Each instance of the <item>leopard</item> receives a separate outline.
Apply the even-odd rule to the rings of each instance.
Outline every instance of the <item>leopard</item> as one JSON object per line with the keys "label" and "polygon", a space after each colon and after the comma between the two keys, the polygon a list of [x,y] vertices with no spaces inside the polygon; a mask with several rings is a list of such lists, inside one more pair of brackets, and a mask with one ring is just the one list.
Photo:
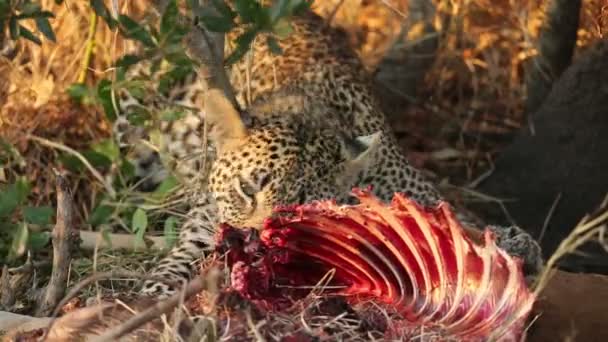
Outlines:
{"label": "leopard", "polygon": [[[267,43],[267,32],[255,39],[245,57],[226,69],[236,97],[236,104],[221,91],[206,88],[198,74],[194,71],[164,94],[155,94],[158,103],[178,105],[193,109],[178,120],[157,122],[161,142],[159,149],[150,149],[134,162],[142,175],[149,174],[153,184],[172,172],[183,183],[190,207],[180,231],[178,242],[150,273],[167,281],[146,281],[141,290],[144,294],[165,297],[176,293],[179,284],[189,280],[196,272],[196,261],[213,248],[213,235],[220,221],[235,227],[259,229],[277,206],[331,199],[341,204],[353,204],[352,188],[366,188],[382,201],[389,202],[396,193],[402,193],[424,206],[434,206],[445,199],[424,173],[410,164],[381,109],[377,95],[373,92],[371,76],[349,44],[344,31],[326,24],[322,17],[309,10],[290,19],[292,31],[287,37],[276,38],[281,52],[277,54]],[[522,260],[527,273],[535,275],[542,266],[541,248],[533,237],[518,226],[505,227],[488,225],[495,235],[498,246]],[[116,136],[123,148],[131,148],[136,141],[150,139],[144,130],[131,128],[123,115],[115,121]],[[128,113],[131,107],[144,105],[124,91],[120,95],[121,113]],[[237,31],[227,35],[226,42],[235,41]],[[467,214],[460,214],[461,221],[467,221]],[[225,48],[228,52],[235,47],[228,43]],[[138,77],[136,71],[128,77]]]}

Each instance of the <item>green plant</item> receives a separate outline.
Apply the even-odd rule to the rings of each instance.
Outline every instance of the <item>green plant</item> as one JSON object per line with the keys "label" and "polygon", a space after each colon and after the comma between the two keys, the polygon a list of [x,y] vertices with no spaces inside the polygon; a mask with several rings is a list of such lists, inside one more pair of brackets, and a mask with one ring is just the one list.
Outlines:
{"label": "green plant", "polygon": [[49,233],[40,229],[33,229],[34,226],[44,228],[52,223],[55,212],[54,209],[48,206],[30,206],[26,205],[26,201],[31,189],[30,183],[23,179],[18,179],[15,182],[0,188],[0,255],[9,263],[13,262],[18,258],[24,255],[27,250],[37,251],[43,247],[48,243],[50,237]]}
{"label": "green plant", "polygon": [[11,39],[16,40],[20,38],[24,38],[38,44],[42,44],[39,36],[21,24],[23,21],[34,20],[37,30],[48,40],[55,42],[56,38],[48,19],[54,17],[53,13],[43,10],[37,1],[25,0],[0,0],[0,45],[4,40],[4,36],[7,29]]}
{"label": "green plant", "polygon": [[[193,71],[194,65],[183,49],[182,40],[190,29],[187,23],[193,21],[213,32],[228,33],[235,29],[238,21],[245,30],[235,40],[235,50],[225,59],[225,64],[235,63],[244,56],[255,38],[262,32],[269,33],[266,42],[274,53],[282,53],[277,40],[285,37],[293,31],[288,18],[309,8],[311,0],[277,0],[272,2],[260,0],[211,0],[211,7],[202,8],[198,6],[198,1],[186,0],[186,12],[179,12],[177,0],[170,0],[161,15],[158,25],[149,25],[141,23],[126,15],[112,13],[106,6],[103,0],[89,0],[92,22],[90,30],[98,29],[97,18],[101,19],[113,30],[118,30],[123,37],[138,42],[142,47],[139,54],[122,56],[115,64],[117,71],[115,77],[99,79],[94,85],[85,83],[88,62],[84,62],[83,74],[66,90],[73,100],[86,106],[100,106],[111,123],[116,119],[118,100],[114,95],[117,90],[125,88],[135,97],[143,98],[147,93],[146,89],[155,89],[159,94],[168,91],[174,84]],[[78,151],[92,167],[106,171],[112,181],[111,185],[116,192],[115,196],[105,193],[97,197],[87,223],[97,228],[107,225],[117,225],[136,235],[140,243],[149,227],[162,227],[170,245],[174,242],[179,221],[177,217],[157,208],[163,208],[162,202],[176,189],[177,183],[171,176],[151,194],[140,194],[132,190],[134,168],[120,151],[113,138],[96,142],[84,151]],[[26,201],[29,190],[26,180],[20,180],[0,190],[0,235],[0,253],[13,260],[22,255],[27,249],[40,247],[48,242],[48,232],[30,228],[50,225],[53,214],[50,207],[28,207]],[[49,20],[55,17],[50,11],[44,11],[37,1],[29,0],[0,0],[0,44],[3,39],[3,33],[8,31],[11,39],[25,38],[38,44],[42,43],[37,35],[20,24],[24,20],[34,20],[38,31],[49,40],[56,41]],[[141,107],[126,115],[131,124],[142,125],[152,119],[155,114],[159,120],[176,120],[184,115],[184,108],[174,108],[170,104],[161,113],[151,113],[147,108]],[[126,79],[125,74],[129,67],[142,61],[151,61],[152,74],[160,72],[160,77],[149,79]],[[60,155],[60,160],[64,166],[76,174],[85,172],[86,166],[72,153]],[[94,39],[91,33],[88,54],[94,54]],[[164,63],[168,64],[168,68],[160,67]]]}

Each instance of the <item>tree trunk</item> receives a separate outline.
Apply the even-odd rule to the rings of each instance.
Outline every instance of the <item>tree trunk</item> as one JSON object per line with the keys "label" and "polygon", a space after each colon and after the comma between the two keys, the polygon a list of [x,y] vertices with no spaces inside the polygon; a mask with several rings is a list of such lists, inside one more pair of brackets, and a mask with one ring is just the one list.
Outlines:
{"label": "tree trunk", "polygon": [[538,109],[550,91],[553,83],[570,64],[576,44],[581,5],[581,0],[552,0],[547,11],[545,24],[541,30],[537,43],[538,55],[529,62],[527,69],[527,98],[525,109],[527,113],[532,113]]}
{"label": "tree trunk", "polygon": [[[579,222],[587,214],[603,200],[608,191],[608,178],[606,174],[608,167],[608,130],[608,40],[604,40],[589,49],[569,68],[555,84],[543,105],[529,118],[534,130],[524,128],[509,147],[502,152],[495,164],[495,171],[480,187],[481,192],[504,199],[515,199],[504,203],[506,210],[515,222],[537,237],[544,231],[541,243],[546,257],[550,256],[560,242]],[[597,244],[589,244],[585,250],[591,255],[579,256],[571,255],[564,259],[561,266],[569,270],[608,273],[608,258],[605,250]],[[505,223],[508,219],[499,207],[490,203],[476,204],[479,213],[487,213],[487,222]]]}
{"label": "tree trunk", "polygon": [[[435,13],[435,7],[430,0],[410,0],[408,11],[408,22],[403,27],[402,31],[386,55],[380,62],[375,72],[375,78],[378,88],[384,94],[383,98],[397,103],[412,102],[415,97],[417,88],[434,62],[439,42],[439,36],[433,24]],[[391,104],[386,108],[402,108],[398,105]],[[387,110],[388,115],[394,114]]]}

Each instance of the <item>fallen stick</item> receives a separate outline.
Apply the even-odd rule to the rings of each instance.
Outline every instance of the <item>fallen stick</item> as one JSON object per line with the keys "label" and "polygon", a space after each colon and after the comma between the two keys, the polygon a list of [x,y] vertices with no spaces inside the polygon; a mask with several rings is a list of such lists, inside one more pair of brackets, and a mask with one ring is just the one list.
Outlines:
{"label": "fallen stick", "polygon": [[16,314],[9,312],[4,311],[0,311],[0,331],[16,330],[25,332],[38,329],[43,328],[47,326],[51,319],[47,317],[43,318],[35,317],[24,315]]}
{"label": "fallen stick", "polygon": [[103,335],[91,339],[92,342],[112,341],[116,341],[126,334],[135,330],[146,323],[158,317],[163,314],[167,313],[189,298],[205,289],[207,284],[206,275],[200,275],[187,284],[184,290],[177,293],[165,300],[156,303],[148,309],[134,316],[122,324],[111,329]]}
{"label": "fallen stick", "polygon": [[72,196],[66,179],[60,174],[56,172],[57,212],[57,220],[52,233],[53,253],[53,259],[52,272],[50,280],[43,295],[38,303],[38,307],[35,315],[40,317],[49,315],[64,296],[67,287],[69,267],[71,262],[71,246],[77,237],[74,233],[74,209]]}
{"label": "fallen stick", "polygon": [[168,245],[165,238],[161,236],[144,236],[144,245],[136,243],[136,236],[133,234],[116,234],[112,233],[103,235],[101,232],[87,231],[80,230],[79,233],[81,241],[80,246],[80,250],[92,250],[106,248],[116,249],[135,250],[135,251],[148,249],[157,250],[162,250],[168,247]]}

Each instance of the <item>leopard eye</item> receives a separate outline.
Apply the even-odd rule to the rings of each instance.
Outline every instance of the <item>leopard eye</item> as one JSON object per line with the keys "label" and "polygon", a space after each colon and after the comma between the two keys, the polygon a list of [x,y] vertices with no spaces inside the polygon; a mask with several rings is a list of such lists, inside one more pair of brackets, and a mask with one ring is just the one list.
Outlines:
{"label": "leopard eye", "polygon": [[263,175],[262,175],[259,181],[259,188],[260,190],[267,186],[270,182],[271,180],[270,173],[268,173]]}
{"label": "leopard eye", "polygon": [[239,185],[242,192],[245,195],[251,199],[254,198],[255,195],[257,191],[256,190],[250,183],[242,179],[240,179]]}

